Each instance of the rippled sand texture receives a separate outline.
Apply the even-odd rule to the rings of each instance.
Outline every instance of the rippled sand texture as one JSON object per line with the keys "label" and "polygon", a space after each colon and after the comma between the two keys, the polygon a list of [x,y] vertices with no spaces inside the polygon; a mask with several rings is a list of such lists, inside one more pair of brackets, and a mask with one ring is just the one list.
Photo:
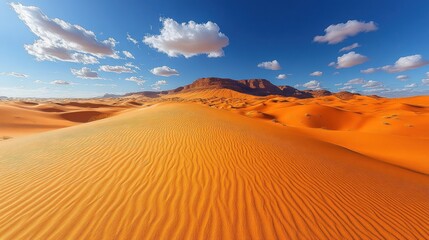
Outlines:
{"label": "rippled sand texture", "polygon": [[297,132],[274,123],[262,123],[258,120],[221,110],[189,104],[161,104],[99,121],[0,142],[0,239],[353,239],[429,239],[429,179],[426,175],[378,161],[338,146],[305,137]]}

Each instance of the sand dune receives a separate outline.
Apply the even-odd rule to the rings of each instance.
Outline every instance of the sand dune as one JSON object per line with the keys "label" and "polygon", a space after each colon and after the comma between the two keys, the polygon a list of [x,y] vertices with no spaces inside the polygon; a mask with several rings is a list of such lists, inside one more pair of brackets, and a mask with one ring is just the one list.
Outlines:
{"label": "sand dune", "polygon": [[137,106],[138,105],[129,104],[127,100],[116,99],[112,100],[85,100],[80,102],[72,101],[61,101],[59,100],[50,102],[42,101],[38,102],[22,101],[16,102],[10,101],[0,103],[0,132],[0,136],[15,137],[67,127],[86,122],[93,121],[112,116]]}
{"label": "sand dune", "polygon": [[213,99],[202,104],[213,103],[212,108],[195,104],[166,103],[136,110],[113,117],[80,125],[0,142],[0,238],[7,239],[355,239],[429,239],[429,178],[425,175],[381,162],[336,145],[306,137],[296,129],[270,121],[264,123],[256,117],[240,115],[243,107],[258,106],[261,113],[271,104],[262,99],[242,100],[230,100],[229,111],[212,109],[220,105]]}

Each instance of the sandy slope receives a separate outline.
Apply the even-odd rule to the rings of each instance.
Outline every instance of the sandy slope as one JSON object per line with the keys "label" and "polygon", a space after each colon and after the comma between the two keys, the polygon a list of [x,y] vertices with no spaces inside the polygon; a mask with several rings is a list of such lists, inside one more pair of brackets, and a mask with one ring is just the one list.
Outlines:
{"label": "sandy slope", "polygon": [[134,104],[122,99],[98,99],[96,100],[87,100],[78,102],[74,101],[61,100],[51,101],[22,101],[16,102],[10,101],[4,102],[0,102],[0,139],[4,137],[15,137],[67,127],[82,123],[93,121],[116,115],[118,113],[139,105]]}
{"label": "sandy slope", "polygon": [[428,176],[378,161],[335,145],[306,138],[292,129],[273,123],[262,124],[259,120],[203,106],[170,103],[134,111],[110,118],[81,125],[0,142],[0,238],[5,239],[350,239],[354,238],[375,239],[429,239],[429,180]]}
{"label": "sandy slope", "polygon": [[[299,131],[304,135],[341,146],[382,161],[400,166],[418,172],[429,174],[428,150],[429,146],[429,96],[393,99],[381,98],[373,98],[365,96],[355,96],[348,100],[344,100],[334,96],[304,99],[289,98],[272,96],[264,97],[256,97],[252,96],[231,98],[221,95],[217,92],[213,92],[211,98],[206,90],[205,95],[206,99],[197,98],[193,100],[208,106],[233,112],[252,118],[273,122]],[[194,94],[189,96],[181,95],[186,99],[193,99]]]}

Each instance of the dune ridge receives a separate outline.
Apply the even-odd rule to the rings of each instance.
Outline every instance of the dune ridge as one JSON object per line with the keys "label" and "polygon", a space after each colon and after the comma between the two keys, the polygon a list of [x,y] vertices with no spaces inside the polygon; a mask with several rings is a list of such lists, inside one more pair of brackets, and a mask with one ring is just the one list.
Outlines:
{"label": "dune ridge", "polygon": [[275,123],[262,125],[258,120],[225,111],[191,104],[164,103],[94,122],[0,142],[0,237],[7,239],[257,239],[353,239],[358,238],[429,239],[429,231],[425,223],[429,222],[429,181],[427,176],[377,161],[335,145],[314,140]]}

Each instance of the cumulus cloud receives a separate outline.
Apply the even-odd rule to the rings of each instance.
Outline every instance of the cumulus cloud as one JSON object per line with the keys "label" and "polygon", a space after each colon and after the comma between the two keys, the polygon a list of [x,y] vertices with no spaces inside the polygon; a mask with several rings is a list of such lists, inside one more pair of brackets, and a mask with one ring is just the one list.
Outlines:
{"label": "cumulus cloud", "polygon": [[383,84],[380,82],[372,80],[367,81],[363,86],[362,84],[362,87],[367,88],[379,88],[383,87]]}
{"label": "cumulus cloud", "polygon": [[132,53],[131,53],[128,51],[122,51],[124,55],[128,58],[132,59],[136,59],[135,58]]}
{"label": "cumulus cloud", "polygon": [[320,82],[315,80],[312,80],[308,82],[303,84],[303,86],[309,89],[318,89],[322,88],[320,86]]}
{"label": "cumulus cloud", "polygon": [[174,75],[178,76],[179,74],[179,72],[175,69],[170,68],[167,66],[163,66],[161,67],[157,67],[150,70],[151,73],[155,75],[160,76],[169,77]]}
{"label": "cumulus cloud", "polygon": [[224,56],[223,48],[229,44],[229,40],[227,36],[221,32],[219,27],[217,24],[210,21],[200,24],[190,21],[187,23],[178,23],[174,20],[170,18],[161,19],[163,27],[160,31],[160,35],[146,36],[143,41],[147,45],[158,50],[158,51],[166,54],[171,57],[177,57],[182,54],[186,58],[187,58],[201,54],[206,54],[210,57],[219,57]]}
{"label": "cumulus cloud", "polygon": [[107,65],[103,65],[99,67],[100,72],[101,71],[107,72],[122,73],[134,73],[135,71],[128,67],[124,66],[115,66]]}
{"label": "cumulus cloud", "polygon": [[35,56],[38,61],[57,61],[77,62],[87,64],[91,64],[98,63],[98,58],[110,57],[115,58],[119,58],[114,48],[117,42],[112,38],[102,41],[98,41],[94,33],[78,25],[73,25],[58,18],[52,19],[42,13],[38,7],[32,6],[27,6],[17,3],[11,3],[12,7],[21,19],[38,38],[33,44],[24,46],[27,52],[31,55]]}
{"label": "cumulus cloud", "polygon": [[409,77],[406,75],[398,75],[396,78],[399,80],[404,81],[408,79]]}
{"label": "cumulus cloud", "polygon": [[329,64],[332,66],[334,66],[338,69],[345,68],[349,68],[363,63],[369,60],[368,59],[366,56],[356,53],[353,51],[348,53],[347,53],[337,58],[337,62],[333,65]]}
{"label": "cumulus cloud", "polygon": [[383,70],[390,73],[401,72],[409,70],[418,68],[429,64],[429,61],[425,60],[424,60],[422,56],[418,54],[414,55],[412,55],[399,58],[395,63],[393,66],[389,65],[380,68]]}
{"label": "cumulus cloud", "polygon": [[98,74],[97,72],[93,71],[90,68],[84,67],[80,69],[71,69],[72,74],[79,78],[86,79],[101,79]]}
{"label": "cumulus cloud", "polygon": [[328,26],[325,30],[325,35],[321,36],[315,36],[314,39],[315,42],[326,42],[329,44],[336,44],[344,40],[349,37],[354,36],[362,32],[368,32],[377,30],[376,24],[372,21],[368,22],[368,23],[355,20],[350,20],[345,23],[341,23],[333,25]]}
{"label": "cumulus cloud", "polygon": [[287,75],[285,74],[280,74],[275,78],[280,79],[286,79],[287,77]]}
{"label": "cumulus cloud", "polygon": [[339,52],[348,51],[349,51],[356,48],[360,47],[361,46],[357,43],[354,43],[354,44],[344,47],[339,50]]}
{"label": "cumulus cloud", "polygon": [[59,85],[69,85],[72,83],[62,80],[55,80],[49,83],[52,83],[50,84]]}
{"label": "cumulus cloud", "polygon": [[160,87],[167,84],[167,81],[163,80],[158,80],[160,81],[157,81],[153,84],[151,85],[152,89],[156,90],[160,90],[162,88]]}
{"label": "cumulus cloud", "polygon": [[348,81],[345,83],[343,84],[346,85],[360,85],[365,84],[365,80],[361,78],[356,78],[352,79]]}
{"label": "cumulus cloud", "polygon": [[413,88],[417,87],[417,84],[416,83],[413,83],[405,85],[405,88]]}
{"label": "cumulus cloud", "polygon": [[328,66],[333,67],[337,65],[336,62],[330,62],[328,65]]}
{"label": "cumulus cloud", "polygon": [[428,86],[429,86],[429,78],[424,78],[426,79],[422,79],[421,81],[423,85]]}
{"label": "cumulus cloud", "polygon": [[378,69],[376,68],[369,68],[367,69],[359,71],[362,73],[368,74],[376,72]]}
{"label": "cumulus cloud", "polygon": [[13,72],[1,72],[0,75],[4,75],[18,78],[28,78],[29,76],[29,75],[21,73]]}
{"label": "cumulus cloud", "polygon": [[270,70],[280,70],[281,68],[281,67],[278,61],[277,60],[273,60],[273,61],[270,62],[270,61],[260,63],[257,65],[258,67]]}
{"label": "cumulus cloud", "polygon": [[127,40],[138,46],[138,41],[134,38],[128,33],[127,34]]}
{"label": "cumulus cloud", "polygon": [[146,81],[142,79],[144,78],[140,77],[142,76],[138,77],[133,76],[125,79],[127,81],[132,81],[136,83],[138,85],[143,85]]}
{"label": "cumulus cloud", "polygon": [[316,72],[313,72],[309,75],[312,76],[317,76],[318,77],[323,75],[323,72],[319,71],[314,71]]}

